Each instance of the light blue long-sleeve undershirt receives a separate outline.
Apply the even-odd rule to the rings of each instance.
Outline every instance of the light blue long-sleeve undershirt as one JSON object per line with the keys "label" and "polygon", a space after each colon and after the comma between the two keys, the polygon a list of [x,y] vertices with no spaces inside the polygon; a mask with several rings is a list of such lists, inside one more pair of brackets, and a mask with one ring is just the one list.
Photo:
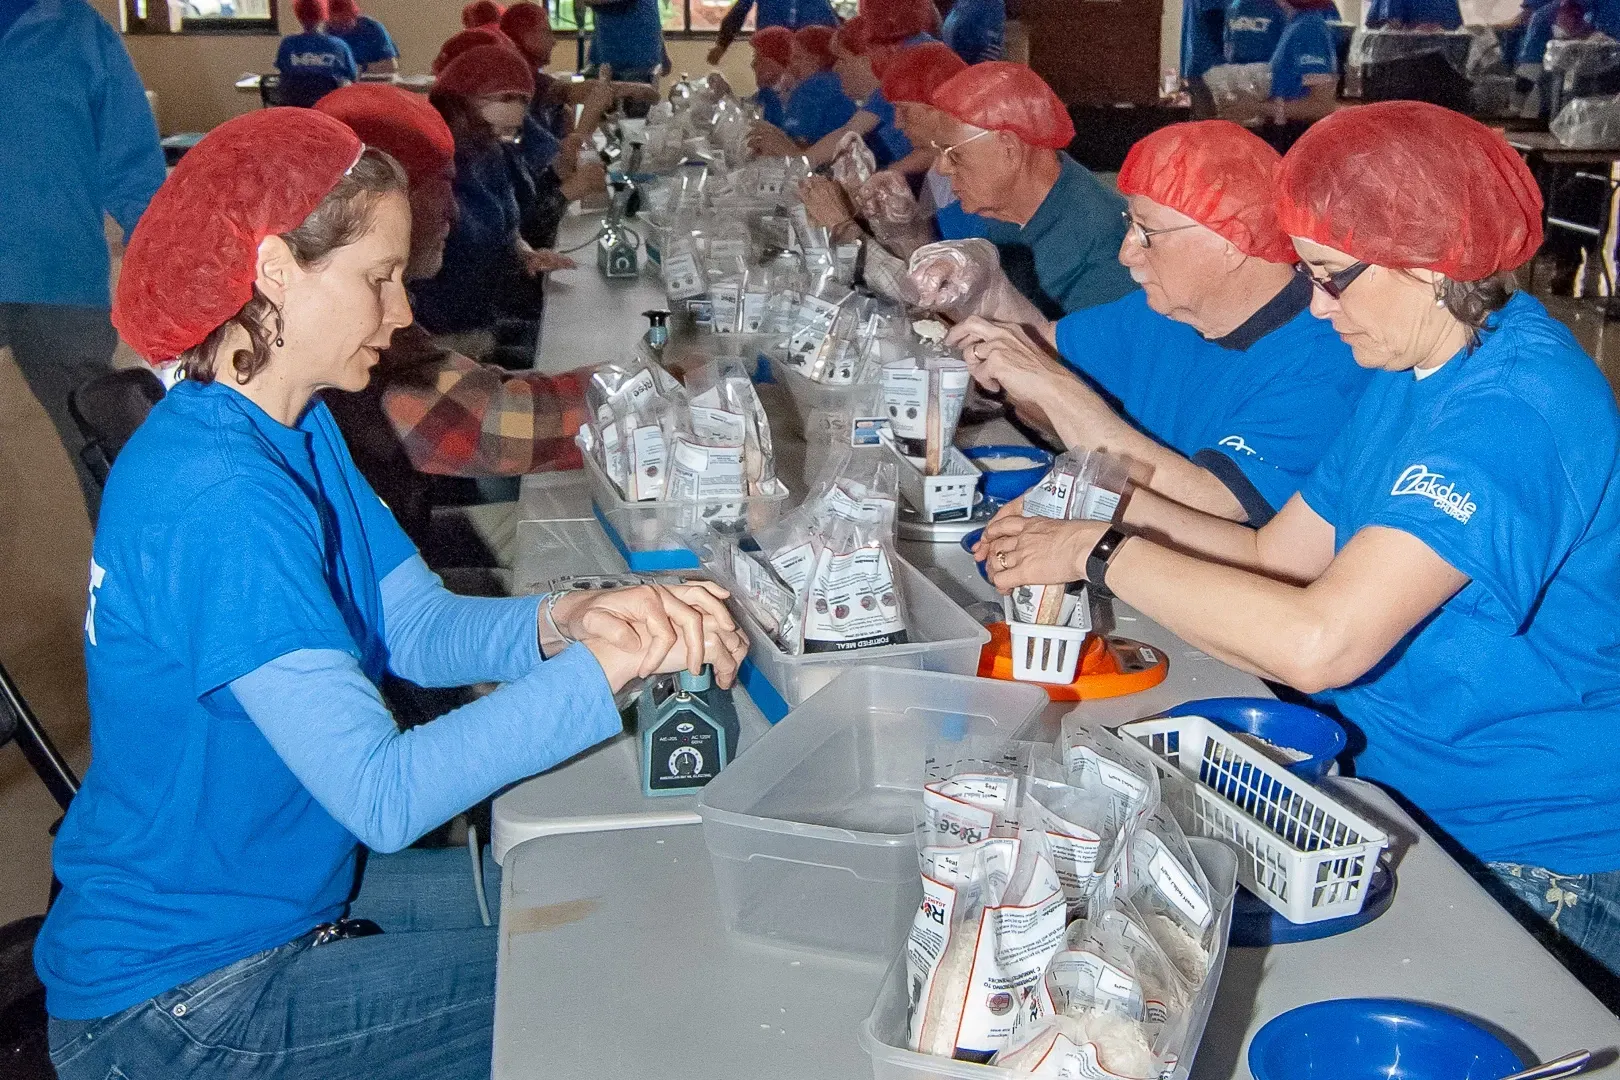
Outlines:
{"label": "light blue long-sleeve undershirt", "polygon": [[389,574],[381,584],[391,670],[420,684],[445,686],[484,681],[505,681],[501,689],[426,724],[401,733],[377,689],[350,653],[331,649],[302,649],[281,656],[229,684],[233,695],[288,767],[328,813],[367,846],[381,852],[398,851],[435,826],[510,783],[542,771],[619,732],[621,723],[608,683],[592,653],[578,644],[549,659],[542,659],[537,643],[537,598],[491,599],[451,595],[416,556]]}

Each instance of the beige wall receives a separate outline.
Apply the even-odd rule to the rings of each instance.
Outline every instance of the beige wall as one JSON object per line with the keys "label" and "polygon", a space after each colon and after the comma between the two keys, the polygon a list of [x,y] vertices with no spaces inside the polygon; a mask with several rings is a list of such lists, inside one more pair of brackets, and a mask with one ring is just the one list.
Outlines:
{"label": "beige wall", "polygon": [[[258,96],[239,93],[231,84],[244,74],[271,71],[279,39],[267,36],[132,35],[124,39],[145,86],[157,96],[160,128],[164,134],[186,131],[206,131],[224,120],[258,107]],[[458,0],[363,0],[364,11],[385,23],[401,52],[402,71],[425,74],[443,41],[460,28]],[[669,48],[676,72],[700,73],[709,70],[705,55],[712,40],[670,40]],[[750,50],[740,45],[729,50],[721,68],[737,88],[751,93]],[[550,71],[573,71],[577,47],[572,39],[559,42]],[[91,0],[115,26],[120,25],[116,0]],[[291,0],[281,0],[281,21],[284,33],[298,30],[291,16]]]}

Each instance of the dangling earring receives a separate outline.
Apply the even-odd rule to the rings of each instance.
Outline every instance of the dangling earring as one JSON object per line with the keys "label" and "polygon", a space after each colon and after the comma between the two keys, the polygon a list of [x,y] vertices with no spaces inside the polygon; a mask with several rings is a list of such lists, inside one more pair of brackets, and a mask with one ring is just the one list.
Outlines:
{"label": "dangling earring", "polygon": [[284,326],[281,309],[275,309],[276,319],[276,335],[274,339],[274,346],[278,348],[284,347],[285,343],[282,335]]}
{"label": "dangling earring", "polygon": [[1444,287],[1443,283],[1445,279],[1441,278],[1437,278],[1434,284],[1435,304],[1437,308],[1444,307],[1446,303],[1444,293]]}

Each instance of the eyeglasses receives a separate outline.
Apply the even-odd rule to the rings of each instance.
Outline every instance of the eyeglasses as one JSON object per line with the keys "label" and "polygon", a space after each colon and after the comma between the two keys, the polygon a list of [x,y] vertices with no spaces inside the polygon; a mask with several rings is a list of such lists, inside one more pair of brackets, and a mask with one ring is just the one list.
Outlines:
{"label": "eyeglasses", "polygon": [[974,135],[953,145],[943,147],[931,140],[930,145],[938,154],[940,159],[953,167],[959,164],[956,153],[961,147],[994,133],[990,130],[983,130]]}
{"label": "eyeglasses", "polygon": [[1150,249],[1152,245],[1152,238],[1155,236],[1197,227],[1197,223],[1158,229],[1152,229],[1143,225],[1133,217],[1129,211],[1121,211],[1121,215],[1130,234],[1143,249]]}
{"label": "eyeglasses", "polygon": [[1324,278],[1317,277],[1304,262],[1300,261],[1295,264],[1296,271],[1306,276],[1315,288],[1319,289],[1334,300],[1340,299],[1343,293],[1370,265],[1366,262],[1358,261],[1343,269]]}

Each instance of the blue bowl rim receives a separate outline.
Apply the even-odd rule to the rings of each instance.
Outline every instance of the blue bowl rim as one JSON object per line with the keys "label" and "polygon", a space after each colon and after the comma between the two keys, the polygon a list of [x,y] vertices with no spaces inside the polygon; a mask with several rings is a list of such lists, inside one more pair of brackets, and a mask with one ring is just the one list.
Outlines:
{"label": "blue bowl rim", "polygon": [[[1304,723],[1329,738],[1330,745],[1312,752],[1310,757],[1289,765],[1290,771],[1309,772],[1324,767],[1343,752],[1347,744],[1347,736],[1342,724],[1319,710],[1273,698],[1249,697],[1219,697],[1192,700],[1165,710],[1161,715],[1165,717],[1202,716],[1230,731],[1235,727],[1266,738],[1265,733],[1246,726],[1237,725],[1231,715],[1240,711],[1252,711],[1266,716],[1281,726],[1288,726],[1292,723]],[[1274,737],[1268,740],[1304,752],[1312,749],[1305,746],[1297,746],[1288,740]]]}
{"label": "blue bowl rim", "polygon": [[997,444],[961,448],[961,452],[969,459],[990,458],[1025,457],[1038,459],[1042,463],[1025,470],[1007,470],[1013,473],[1032,471],[1034,468],[1049,469],[1055,457],[1052,453],[1036,446],[1021,446],[1013,444]]}
{"label": "blue bowl rim", "polygon": [[1252,1037],[1246,1056],[1249,1072],[1259,1080],[1267,1075],[1256,1069],[1259,1058],[1281,1040],[1297,1037],[1299,1022],[1320,1014],[1337,1029],[1353,1021],[1393,1015],[1408,1019],[1436,1021],[1477,1038],[1483,1042],[1499,1047],[1518,1064],[1510,1072],[1527,1067],[1523,1055],[1512,1045],[1472,1017],[1436,1004],[1401,998],[1358,997],[1328,999],[1307,1003],[1281,1013],[1265,1023]]}

